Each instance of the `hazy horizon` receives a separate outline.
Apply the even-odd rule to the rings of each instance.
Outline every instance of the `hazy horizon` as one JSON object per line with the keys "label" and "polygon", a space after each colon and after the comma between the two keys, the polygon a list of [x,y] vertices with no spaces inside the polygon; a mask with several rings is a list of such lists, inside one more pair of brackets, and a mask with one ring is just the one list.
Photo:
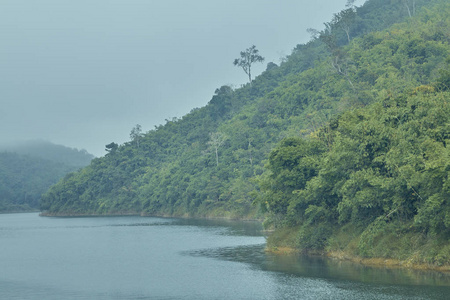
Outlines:
{"label": "hazy horizon", "polygon": [[[297,0],[270,1],[266,0],[232,1],[131,0],[127,1],[114,0],[80,1],[56,0],[3,0],[0,12],[0,32],[3,42],[0,48],[0,111],[1,145],[16,141],[43,140],[72,148],[83,149],[99,157],[104,154],[104,146],[110,142],[123,143],[129,140],[129,132],[137,123],[146,132],[174,117],[182,117],[194,108],[205,106],[214,94],[215,89],[223,85],[238,87],[247,82],[246,74],[232,63],[242,50],[255,44],[266,61],[254,68],[254,75],[260,74],[269,62],[280,63],[281,59],[290,54],[297,44],[306,43],[310,38],[306,28],[323,28],[323,23],[331,20],[333,14],[345,8],[346,0],[301,1]],[[365,1],[356,1],[358,7]]]}

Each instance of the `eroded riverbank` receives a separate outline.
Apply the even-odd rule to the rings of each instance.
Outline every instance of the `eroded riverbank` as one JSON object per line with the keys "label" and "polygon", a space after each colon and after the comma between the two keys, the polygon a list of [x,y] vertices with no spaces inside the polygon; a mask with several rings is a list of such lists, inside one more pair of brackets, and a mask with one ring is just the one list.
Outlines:
{"label": "eroded riverbank", "polygon": [[365,258],[357,256],[353,256],[347,253],[341,251],[319,252],[302,253],[300,250],[290,247],[267,247],[265,251],[269,253],[282,256],[297,255],[301,254],[315,256],[326,257],[337,260],[350,262],[366,266],[382,268],[397,269],[425,270],[430,271],[435,271],[445,273],[450,278],[450,265],[437,266],[428,264],[421,264],[389,258]]}

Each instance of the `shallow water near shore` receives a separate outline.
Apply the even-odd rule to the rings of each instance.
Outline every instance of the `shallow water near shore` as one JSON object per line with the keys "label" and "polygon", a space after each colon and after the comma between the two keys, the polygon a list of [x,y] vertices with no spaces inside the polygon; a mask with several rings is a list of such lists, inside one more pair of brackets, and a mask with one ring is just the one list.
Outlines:
{"label": "shallow water near shore", "polygon": [[256,222],[240,222],[220,220],[197,220],[130,216],[124,217],[97,217],[71,218],[39,217],[36,213],[0,215],[0,299],[445,299],[450,293],[450,279],[448,274],[430,271],[419,271],[396,269],[374,268],[326,258],[295,255],[280,256],[264,252],[265,238],[260,224]]}

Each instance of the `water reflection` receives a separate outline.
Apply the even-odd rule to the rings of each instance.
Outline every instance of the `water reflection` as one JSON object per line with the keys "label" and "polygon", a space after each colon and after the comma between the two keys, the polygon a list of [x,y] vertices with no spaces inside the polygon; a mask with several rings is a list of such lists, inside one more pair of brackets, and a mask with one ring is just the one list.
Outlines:
{"label": "water reflection", "polygon": [[255,221],[239,221],[223,219],[173,219],[174,221],[171,225],[186,226],[193,226],[197,227],[206,228],[227,229],[223,234],[229,235],[242,236],[251,236],[253,237],[258,236],[258,237],[263,235],[263,228],[261,222]]}
{"label": "water reflection", "polygon": [[321,257],[299,255],[281,256],[268,254],[267,259],[269,263],[267,264],[268,270],[286,272],[293,274],[304,276],[333,279],[337,278],[365,283],[384,284],[419,285],[433,285],[450,286],[450,278],[449,274],[440,272],[405,269],[397,269],[365,266],[360,264]]}
{"label": "water reflection", "polygon": [[[248,264],[253,268],[265,271],[278,272],[299,277],[333,280],[341,280],[361,283],[385,285],[428,286],[442,286],[450,294],[450,273],[432,271],[365,266],[361,264],[318,256],[302,255],[278,255],[265,252],[265,244],[254,244],[235,247],[211,248],[185,252],[182,254],[200,257],[205,257]],[[175,219],[172,225],[228,229],[220,232],[220,234],[243,236],[262,236],[264,232],[260,222],[216,220]]]}
{"label": "water reflection", "polygon": [[236,222],[224,220],[203,220],[133,217],[81,218],[40,218],[36,215],[0,216],[0,299],[196,299],[256,299],[267,300],[290,299],[344,299],[348,300],[371,299],[395,300],[400,299],[445,299],[450,293],[450,286],[446,278],[434,272],[423,272],[377,269],[318,257],[296,256],[280,256],[264,253],[265,239],[259,222]]}
{"label": "water reflection", "polygon": [[316,256],[298,255],[277,255],[264,252],[265,244],[260,245],[251,245],[236,247],[230,247],[192,251],[186,254],[197,256],[203,256],[222,260],[238,262],[250,264],[254,267],[265,271],[280,272],[301,277],[316,278],[351,281],[363,283],[391,285],[404,285],[439,286],[450,287],[450,274],[441,272],[405,269],[393,269],[387,268],[366,266],[355,263]]}
{"label": "water reflection", "polygon": [[299,299],[298,295],[302,295],[302,299],[362,299],[361,295],[366,299],[445,299],[450,292],[448,275],[437,272],[430,272],[374,268],[348,262],[343,262],[321,257],[298,255],[275,255],[266,253],[264,244],[233,247],[228,247],[190,251],[182,254],[198,257],[203,257],[246,264],[253,270],[267,274],[271,274],[272,286],[276,287],[275,295],[282,299]]}

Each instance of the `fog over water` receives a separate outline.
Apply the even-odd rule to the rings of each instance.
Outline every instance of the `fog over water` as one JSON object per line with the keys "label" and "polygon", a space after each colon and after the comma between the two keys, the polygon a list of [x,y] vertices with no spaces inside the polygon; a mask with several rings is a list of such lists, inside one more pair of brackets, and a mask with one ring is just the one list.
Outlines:
{"label": "fog over water", "polygon": [[[55,143],[86,150],[97,156],[104,155],[104,145],[113,141],[120,144],[127,141],[132,127],[139,123],[145,132],[170,119],[187,114],[192,108],[205,106],[217,88],[226,84],[238,87],[247,81],[246,73],[231,64],[241,51],[255,44],[266,62],[255,67],[254,75],[261,73],[269,62],[279,63],[297,44],[309,41],[308,27],[323,29],[323,22],[330,21],[332,14],[344,9],[347,0],[279,0],[218,1],[214,0],[94,0],[2,0],[0,4],[0,144],[15,140],[44,139]],[[354,3],[359,6],[365,1],[361,0]]]}

